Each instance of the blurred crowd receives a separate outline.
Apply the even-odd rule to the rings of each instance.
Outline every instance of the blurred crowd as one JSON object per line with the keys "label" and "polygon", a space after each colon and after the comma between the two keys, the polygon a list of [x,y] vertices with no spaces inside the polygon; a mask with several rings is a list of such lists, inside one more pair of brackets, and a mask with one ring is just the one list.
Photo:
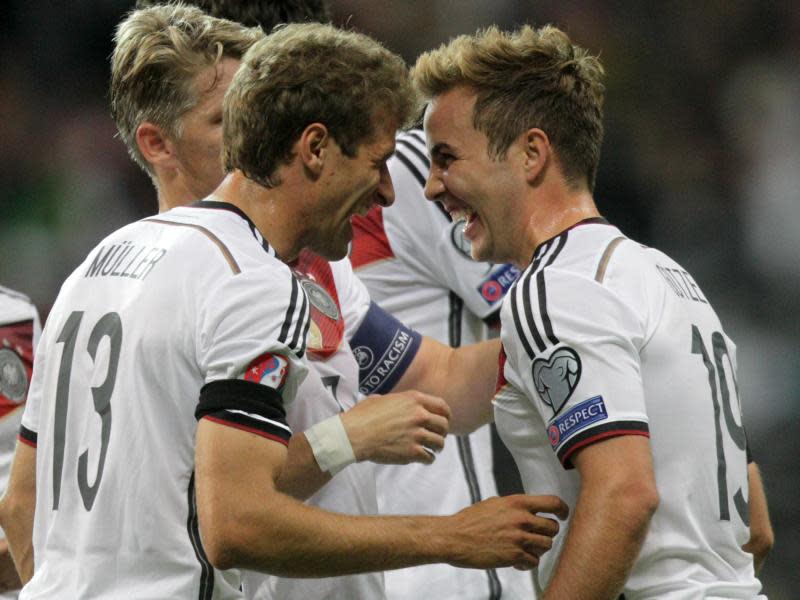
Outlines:
{"label": "blurred crowd", "polygon": [[[412,62],[419,53],[452,37],[494,23],[507,29],[523,23],[559,25],[578,43],[599,54],[607,70],[606,133],[595,198],[604,214],[634,239],[663,249],[689,269],[714,305],[738,347],[739,385],[751,445],[764,473],[778,543],[761,576],[772,599],[794,598],[800,586],[800,513],[793,494],[800,488],[800,467],[793,440],[800,426],[800,303],[800,267],[800,26],[800,9],[790,1],[635,2],[631,0],[595,0],[580,3],[526,2],[519,0],[329,0],[335,23],[370,33]],[[149,180],[125,154],[107,109],[108,60],[114,26],[134,2],[121,0],[78,0],[65,4],[9,0],[0,14],[0,107],[0,284],[28,293],[45,317],[63,279],[101,238],[123,224],[157,211],[155,195]]]}

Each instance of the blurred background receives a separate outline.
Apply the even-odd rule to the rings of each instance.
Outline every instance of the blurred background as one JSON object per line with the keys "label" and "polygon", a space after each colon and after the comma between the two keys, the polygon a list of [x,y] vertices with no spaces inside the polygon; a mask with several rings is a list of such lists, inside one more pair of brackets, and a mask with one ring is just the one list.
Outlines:
{"label": "blurred background", "polygon": [[[589,0],[580,3],[509,0],[329,0],[334,22],[372,34],[412,63],[418,54],[455,36],[494,23],[507,29],[523,23],[559,25],[579,44],[600,55],[607,70],[606,133],[595,196],[603,213],[629,236],[667,252],[690,271],[723,318],[726,330],[738,345],[739,384],[751,446],[764,474],[777,541],[762,573],[766,593],[775,600],[800,598],[800,443],[800,349],[797,342],[800,329],[800,29],[800,8],[795,1],[728,0],[649,2],[626,0]],[[157,211],[155,195],[148,178],[128,158],[108,114],[106,89],[113,28],[134,2],[118,0],[75,0],[71,3],[6,0],[0,22],[0,283],[30,295],[45,318],[64,278],[102,237],[121,225]]]}

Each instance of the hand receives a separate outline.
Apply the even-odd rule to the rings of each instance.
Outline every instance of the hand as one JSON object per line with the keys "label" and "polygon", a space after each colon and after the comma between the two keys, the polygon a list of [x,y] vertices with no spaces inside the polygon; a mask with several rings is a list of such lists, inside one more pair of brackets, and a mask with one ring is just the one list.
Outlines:
{"label": "hand", "polygon": [[21,586],[21,582],[10,553],[7,540],[0,538],[0,593],[13,590],[18,590]]}
{"label": "hand", "polygon": [[568,516],[568,507],[560,498],[553,496],[514,495],[505,497],[494,497],[466,508],[451,517],[454,521],[453,541],[456,545],[454,559],[450,561],[453,566],[484,569],[511,566],[521,570],[526,570],[538,565],[540,556],[552,547],[552,538],[559,532],[559,525],[556,520],[535,514],[541,512],[554,514],[563,520]]}
{"label": "hand", "polygon": [[444,447],[444,439],[449,429],[450,409],[443,399],[415,391],[409,391],[378,396],[370,396],[340,416],[352,446],[357,461],[369,461],[385,464],[406,464],[411,462],[432,463],[436,456],[429,450],[438,451]]}

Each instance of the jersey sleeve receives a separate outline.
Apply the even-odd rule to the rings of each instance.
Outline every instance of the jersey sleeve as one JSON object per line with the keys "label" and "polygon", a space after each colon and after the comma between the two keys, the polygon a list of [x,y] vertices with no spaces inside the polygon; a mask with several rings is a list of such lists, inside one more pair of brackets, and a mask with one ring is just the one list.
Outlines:
{"label": "jersey sleeve", "polygon": [[441,207],[425,198],[424,187],[429,170],[429,164],[424,143],[419,132],[412,132],[399,137],[395,155],[388,164],[395,188],[396,203],[391,207],[383,211],[383,218],[395,255],[421,272],[435,286],[449,289],[460,297],[472,313],[483,319],[499,310],[503,297],[519,275],[519,271],[512,265],[495,265],[471,260],[469,243],[463,236],[463,222],[453,223]]}
{"label": "jersey sleeve", "polygon": [[209,419],[286,443],[291,432],[286,424],[284,406],[294,399],[297,389],[308,370],[303,359],[309,322],[309,302],[303,289],[287,267],[274,261],[224,278],[199,306],[197,340],[198,363],[204,375],[206,384],[201,391],[196,417]]}
{"label": "jersey sleeve", "polygon": [[565,468],[572,468],[571,457],[579,449],[606,438],[624,435],[649,435],[639,353],[645,338],[643,318],[615,293],[597,282],[575,274],[547,268],[536,274],[528,273],[512,291],[508,301],[511,315],[510,323],[504,317],[502,341],[509,354],[504,371],[507,379],[525,391],[542,417],[551,448]]}
{"label": "jersey sleeve", "polygon": [[345,337],[349,342],[361,324],[370,308],[371,301],[369,292],[364,284],[354,272],[350,260],[346,258],[342,260],[330,263],[345,325],[344,330]]}

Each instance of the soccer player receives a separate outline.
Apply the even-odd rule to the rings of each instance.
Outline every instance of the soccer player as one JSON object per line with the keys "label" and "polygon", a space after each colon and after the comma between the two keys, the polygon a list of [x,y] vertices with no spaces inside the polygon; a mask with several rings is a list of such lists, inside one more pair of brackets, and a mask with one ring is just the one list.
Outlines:
{"label": "soccer player", "polygon": [[[485,502],[447,518],[351,518],[307,507],[276,490],[289,434],[282,404],[291,402],[304,375],[309,299],[282,260],[293,261],[307,245],[330,259],[343,258],[349,239],[348,217],[363,204],[392,199],[384,162],[394,144],[395,128],[407,118],[411,105],[403,62],[368,38],[322,26],[290,26],[254,44],[230,89],[225,114],[225,161],[230,172],[209,202],[177,209],[124,227],[101,242],[65,283],[48,319],[23,421],[23,434],[38,447],[18,446],[10,490],[0,511],[3,524],[29,521],[32,511],[27,483],[36,468],[35,569],[31,563],[30,541],[21,536],[11,538],[12,550],[21,560],[25,597],[240,597],[237,566],[289,575],[336,575],[441,560],[479,568],[512,564],[524,568],[537,563],[557,524],[532,512],[563,512],[559,499],[518,497]],[[253,34],[180,6],[157,9],[174,15],[167,27],[195,34],[211,28],[221,36],[216,52],[222,63],[226,47],[253,43]],[[148,93],[158,93],[163,85],[152,79]],[[314,85],[303,85],[302,74],[313,75]]]}
{"label": "soccer player", "polygon": [[[41,329],[37,310],[27,297],[10,289],[0,286],[0,494],[5,491],[9,478],[13,455],[29,385],[32,368],[34,351]],[[0,528],[0,599],[16,598],[20,583],[3,530]]]}
{"label": "soccer player", "polygon": [[[462,235],[463,222],[454,222],[439,204],[426,201],[422,190],[430,167],[423,133],[416,129],[398,135],[395,154],[388,164],[395,190],[395,203],[389,208],[376,206],[364,217],[354,217],[354,237],[350,260],[375,301],[399,320],[424,334],[455,347],[485,339],[487,335],[485,320],[497,320],[503,296],[516,279],[519,271],[512,265],[494,265],[472,261],[468,243]],[[491,432],[488,424],[469,435],[450,437],[432,465],[379,465],[376,470],[379,509],[386,514],[447,514],[498,493],[493,473]],[[533,594],[530,575],[511,569],[480,571],[459,569],[446,565],[426,565],[385,573],[387,597],[393,600],[413,599],[428,596],[444,599],[532,598]]]}
{"label": "soccer player", "polygon": [[[396,386],[428,388],[439,369],[424,368],[445,349],[429,339],[423,339],[372,305],[366,290],[345,260],[331,263],[305,249],[291,267],[309,293],[311,308],[308,354],[314,374],[306,378],[287,414],[287,423],[297,432],[314,427],[307,435],[296,434],[290,443],[287,468],[283,470],[279,488],[302,498],[314,493],[307,503],[347,514],[373,514],[379,512],[372,466],[356,465],[340,471],[344,464],[322,472],[315,458],[324,453],[317,442],[312,455],[307,441],[318,441],[317,428],[327,429],[341,417],[347,436],[355,442],[351,458],[403,464],[413,460],[431,464],[434,455],[425,449],[441,449],[441,430],[435,431],[438,418],[431,410],[448,411],[434,399],[417,396],[375,396],[355,407],[360,389],[386,391]],[[223,175],[219,165],[179,149],[198,145],[194,141],[205,138],[209,154],[214,143],[213,132],[220,130],[215,117],[222,109],[222,95],[229,82],[223,75],[212,89],[208,84],[193,86],[206,92],[185,115],[169,117],[168,109],[162,111],[161,122],[183,122],[181,129],[171,123],[169,129],[156,124],[152,97],[146,105],[120,94],[114,99],[123,139],[129,141],[132,156],[147,168],[157,186],[161,210],[190,203],[211,192]],[[383,575],[377,572],[330,579],[299,579],[256,575],[246,577],[245,592],[252,597],[284,597],[325,598],[332,594],[352,598],[380,598],[383,594]],[[154,45],[162,52],[161,65],[172,73],[184,72],[176,54],[168,68],[165,49],[176,43],[162,26],[135,26],[136,36],[121,35],[115,57],[145,55]],[[263,28],[270,29],[276,24],[276,4],[197,2],[217,15],[244,21],[256,19]],[[454,372],[471,372],[490,385],[474,397],[488,401],[494,386],[496,351],[487,345],[488,359],[477,356],[478,368],[453,366]],[[403,342],[403,358],[384,374],[356,361],[352,348],[357,348],[360,357],[390,353],[394,339]],[[152,78],[147,69],[125,70],[127,65],[148,65],[143,58],[113,61],[120,66],[115,77],[130,82],[124,89],[135,88],[134,80]],[[280,3],[280,18],[307,19],[309,7],[302,3]],[[468,499],[437,509],[435,514],[449,514],[469,504]],[[468,396],[440,375],[438,386],[454,390],[461,398]],[[446,453],[444,466],[437,474],[448,473],[457,454]],[[527,575],[508,569],[502,579],[528,580]],[[464,579],[445,584],[456,594],[466,585]],[[478,589],[488,588],[486,576],[479,574]],[[177,147],[173,157],[164,140]],[[391,514],[398,512],[391,506],[380,512]],[[311,16],[325,21],[324,11]],[[334,472],[339,474],[318,491]],[[405,510],[406,515],[427,512]],[[423,448],[418,436],[428,440]],[[471,379],[460,377],[467,386]],[[359,371],[364,377],[359,387]]]}
{"label": "soccer player", "polygon": [[524,27],[510,34],[490,28],[473,36],[462,36],[418,59],[412,76],[429,101],[424,120],[432,164],[425,195],[440,201],[451,215],[467,219],[464,231],[476,260],[511,261],[525,271],[504,300],[502,312],[503,376],[495,402],[495,423],[519,465],[526,492],[561,494],[572,508],[567,535],[558,537],[537,571],[546,598],[625,598],[757,597],[761,586],[754,574],[752,557],[740,548],[749,538],[746,444],[737,392],[735,347],[703,292],[688,272],[661,252],[632,242],[599,215],[592,196],[602,134],[603,68],[598,60],[573,44],[563,32],[550,26],[539,29]]}

